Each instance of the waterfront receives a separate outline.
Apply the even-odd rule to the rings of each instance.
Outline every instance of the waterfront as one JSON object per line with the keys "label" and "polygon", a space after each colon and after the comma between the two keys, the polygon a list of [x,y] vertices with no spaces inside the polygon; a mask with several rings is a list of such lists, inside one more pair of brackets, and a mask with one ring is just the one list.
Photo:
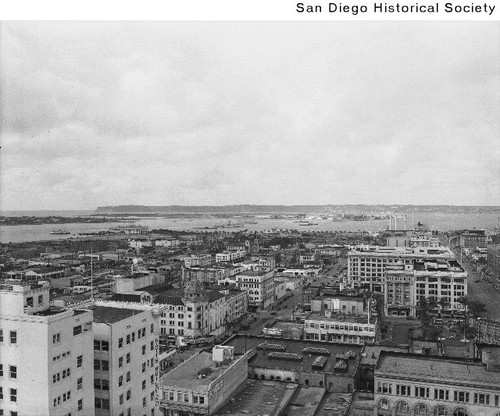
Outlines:
{"label": "waterfront", "polygon": [[[387,229],[388,220],[348,221],[339,221],[317,220],[311,221],[316,225],[306,226],[300,226],[295,219],[262,218],[256,217],[249,218],[233,217],[229,226],[229,219],[205,216],[196,218],[131,217],[130,221],[137,225],[147,226],[151,229],[166,229],[180,231],[210,232],[215,231],[235,232],[246,229],[250,231],[261,231],[275,229],[296,229],[300,231],[360,231],[375,232]],[[0,227],[0,243],[13,243],[73,238],[80,233],[95,233],[108,230],[113,227],[124,224],[124,221],[92,224],[82,223],[27,225],[4,226]],[[432,230],[479,229],[490,229],[496,226],[498,222],[498,214],[460,214],[438,213],[423,213],[414,215],[415,223],[420,222],[426,225]],[[74,211],[73,216],[91,214],[93,211]],[[64,235],[49,234],[56,229],[71,233]],[[48,215],[64,215],[64,211],[58,211]]]}

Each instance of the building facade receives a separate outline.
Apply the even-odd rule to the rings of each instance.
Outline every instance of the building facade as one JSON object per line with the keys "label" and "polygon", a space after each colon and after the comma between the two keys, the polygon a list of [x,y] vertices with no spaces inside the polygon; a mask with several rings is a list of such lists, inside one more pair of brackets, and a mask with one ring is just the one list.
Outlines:
{"label": "building facade", "polygon": [[420,302],[424,299],[432,299],[438,302],[442,313],[464,313],[465,308],[461,300],[467,296],[467,273],[455,260],[423,261],[415,261],[411,264],[388,266],[384,272],[383,283],[384,304],[385,314],[393,316],[416,317],[416,312]]}
{"label": "building facade", "polygon": [[6,416],[31,416],[62,415],[93,416],[94,412],[92,328],[93,312],[87,309],[73,309],[57,308],[49,306],[49,286],[45,281],[38,284],[26,285],[22,284],[2,285],[0,289],[0,408]]}
{"label": "building facade", "polygon": [[486,247],[486,234],[485,230],[464,230],[460,235],[460,244],[461,248],[474,248],[479,247],[481,248]]}
{"label": "building facade", "polygon": [[376,407],[373,414],[377,416],[401,416],[414,415],[437,416],[500,416],[500,372],[489,371],[486,365],[468,360],[451,359],[421,355],[382,351],[374,372],[375,402]]}
{"label": "building facade", "polygon": [[348,252],[348,266],[347,277],[348,283],[351,287],[360,288],[364,288],[374,292],[382,292],[382,281],[385,270],[387,266],[402,265],[413,264],[414,260],[450,260],[454,259],[454,255],[449,248],[443,247],[436,248],[424,247],[409,248],[401,247],[358,246]]}
{"label": "building facade", "polygon": [[274,296],[274,271],[268,272],[245,272],[236,276],[236,283],[237,287],[248,292],[249,300],[249,306],[252,306],[264,309],[268,308],[273,305],[275,297]]}
{"label": "building facade", "polygon": [[157,318],[153,309],[145,305],[129,305],[125,307],[119,302],[96,302],[92,309],[94,314],[94,388],[95,396],[94,403],[96,416],[154,416],[159,414],[159,368],[158,361],[159,347]]}

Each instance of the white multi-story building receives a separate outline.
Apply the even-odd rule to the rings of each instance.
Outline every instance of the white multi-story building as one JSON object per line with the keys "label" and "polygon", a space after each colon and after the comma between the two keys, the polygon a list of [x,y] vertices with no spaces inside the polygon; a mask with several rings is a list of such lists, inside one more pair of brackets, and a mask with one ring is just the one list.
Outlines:
{"label": "white multi-story building", "polygon": [[212,256],[209,254],[191,254],[193,255],[181,257],[184,262],[184,266],[187,268],[190,268],[198,266],[199,267],[203,267],[210,266],[212,262]]}
{"label": "white multi-story building", "polygon": [[160,330],[162,335],[178,338],[187,343],[198,343],[203,338],[208,338],[220,335],[225,332],[229,324],[241,318],[248,312],[248,295],[246,291],[223,287],[219,290],[205,290],[198,280],[189,281],[184,292],[176,292],[170,291],[169,295],[161,298],[165,308],[161,313],[160,322]]}
{"label": "white multi-story building", "polygon": [[265,309],[271,306],[274,302],[275,297],[274,290],[274,271],[268,272],[248,272],[242,273],[236,276],[236,284],[239,288],[248,292],[249,301],[248,305]]}
{"label": "white multi-story building", "polygon": [[0,286],[0,408],[5,416],[44,416],[48,415],[75,416],[93,416],[94,412],[92,328],[92,311],[85,309],[73,309],[57,308],[49,306],[49,286],[47,282],[29,285],[14,284]]}
{"label": "white multi-story building", "polygon": [[330,311],[326,311],[323,313],[313,313],[308,316],[304,324],[304,339],[308,340],[325,341],[337,343],[358,344],[370,344],[375,342],[377,334],[378,323],[376,317],[358,316],[339,314],[334,313]]}
{"label": "white multi-story building", "polygon": [[412,264],[416,260],[432,261],[435,260],[454,260],[454,253],[448,247],[440,247],[436,248],[426,247],[418,247],[414,248],[400,247],[362,246],[356,246],[348,252],[348,282],[352,287],[361,288],[365,288],[375,292],[382,292],[382,279],[387,266]]}
{"label": "white multi-story building", "polygon": [[159,374],[158,359],[159,348],[157,319],[154,308],[146,305],[134,304],[126,304],[119,302],[96,302],[93,307],[94,321],[94,370],[95,416],[153,416],[159,414],[158,401]]}
{"label": "white multi-story building", "polygon": [[215,261],[218,262],[227,262],[234,261],[245,258],[246,254],[247,254],[246,250],[236,250],[234,251],[225,251],[221,253],[217,253],[216,256]]}
{"label": "white multi-story building", "polygon": [[441,311],[450,313],[464,312],[464,306],[461,302],[462,298],[467,296],[467,273],[456,260],[436,260],[430,261],[414,260],[413,263],[391,266],[387,266],[383,278],[384,307],[386,315],[415,317],[419,302],[423,299],[433,299],[440,302]]}

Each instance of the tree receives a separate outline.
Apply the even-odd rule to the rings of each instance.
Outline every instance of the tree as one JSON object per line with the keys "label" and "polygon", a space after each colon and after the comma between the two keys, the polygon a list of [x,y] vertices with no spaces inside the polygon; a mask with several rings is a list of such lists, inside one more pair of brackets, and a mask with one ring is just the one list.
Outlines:
{"label": "tree", "polygon": [[468,304],[468,310],[472,318],[476,319],[486,312],[486,306],[483,302],[477,301],[469,301]]}

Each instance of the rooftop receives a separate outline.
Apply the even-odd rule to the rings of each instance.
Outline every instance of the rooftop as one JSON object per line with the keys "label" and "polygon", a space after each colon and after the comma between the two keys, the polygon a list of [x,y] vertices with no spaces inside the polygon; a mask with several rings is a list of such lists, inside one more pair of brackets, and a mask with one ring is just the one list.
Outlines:
{"label": "rooftop", "polygon": [[[230,345],[235,347],[235,354],[242,354],[244,351],[255,350],[256,354],[249,360],[249,366],[272,368],[280,368],[288,370],[303,371],[305,372],[316,371],[312,366],[318,356],[304,351],[305,348],[326,349],[330,354],[326,356],[326,360],[321,370],[327,373],[333,373],[337,371],[333,368],[337,362],[337,358],[342,358],[348,366],[341,372],[349,376],[354,375],[358,363],[360,359],[360,353],[363,346],[357,345],[329,343],[331,342],[304,341],[285,339],[272,339],[262,336],[253,336],[237,335],[227,340],[224,345]],[[300,355],[302,359],[298,360],[276,359],[268,356],[271,351],[257,348],[258,344],[278,344],[286,348],[283,352]],[[347,358],[349,352],[355,353],[353,358]]]}
{"label": "rooftop", "polygon": [[[174,386],[180,388],[192,389],[198,391],[203,391],[216,379],[222,374],[237,360],[243,356],[234,356],[234,360],[224,363],[217,364],[213,361],[211,352],[202,351],[198,354],[193,356],[180,365],[161,377],[160,382],[163,387],[168,386]],[[203,370],[204,376],[200,377],[200,370]]]}
{"label": "rooftop", "polygon": [[118,322],[126,319],[134,315],[138,314],[142,312],[142,310],[138,310],[122,308],[118,308],[103,306],[96,306],[92,307],[94,319],[94,322],[99,323],[103,323],[110,324]]}
{"label": "rooftop", "polygon": [[215,414],[219,416],[239,416],[244,415],[248,416],[267,415],[274,416],[280,414],[284,409],[292,397],[297,387],[297,384],[290,384],[283,382],[262,381],[260,380],[248,379],[236,390],[231,399]]}
{"label": "rooftop", "polygon": [[486,366],[480,362],[462,359],[453,359],[435,356],[428,356],[417,354],[408,354],[393,352],[388,352],[382,351],[375,370],[375,375],[393,377],[398,379],[411,378],[420,378],[427,381],[438,381],[450,384],[460,385],[464,383],[488,386],[500,386],[500,372],[487,371]]}

